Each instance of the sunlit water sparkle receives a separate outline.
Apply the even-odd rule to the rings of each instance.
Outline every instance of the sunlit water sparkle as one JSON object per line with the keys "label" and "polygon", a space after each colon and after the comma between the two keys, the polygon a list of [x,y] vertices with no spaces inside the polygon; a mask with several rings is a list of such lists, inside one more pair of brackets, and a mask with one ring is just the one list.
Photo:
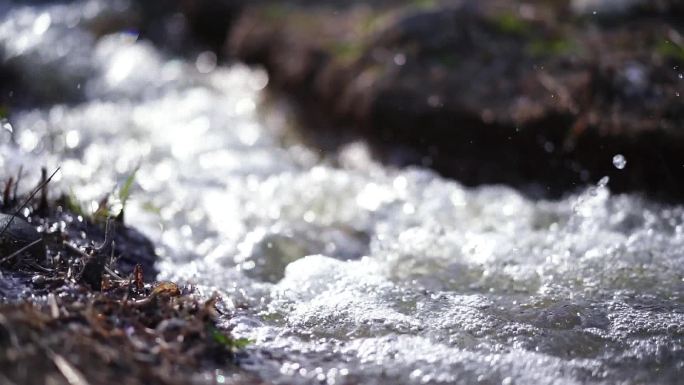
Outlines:
{"label": "sunlit water sparkle", "polygon": [[23,166],[24,170],[61,166],[56,190],[71,191],[85,206],[117,188],[139,163],[137,183],[125,218],[143,231],[159,246],[161,278],[193,283],[203,295],[221,293],[228,316],[221,321],[238,336],[253,340],[241,365],[274,383],[371,384],[474,384],[677,383],[684,371],[684,206],[665,206],[631,195],[611,195],[607,178],[582,193],[557,201],[531,201],[510,188],[493,186],[470,189],[421,168],[391,169],[372,161],[363,143],[350,144],[332,161],[288,138],[288,117],[283,111],[262,105],[265,72],[238,65],[216,67],[209,53],[190,60],[172,59],[129,33],[107,35],[97,40],[89,31],[93,19],[131,10],[97,1],[55,6],[16,6],[0,0],[0,51],[3,63],[31,75],[25,81],[31,92],[49,100],[65,95],[85,101],[14,111],[0,132],[0,163],[3,179]]}

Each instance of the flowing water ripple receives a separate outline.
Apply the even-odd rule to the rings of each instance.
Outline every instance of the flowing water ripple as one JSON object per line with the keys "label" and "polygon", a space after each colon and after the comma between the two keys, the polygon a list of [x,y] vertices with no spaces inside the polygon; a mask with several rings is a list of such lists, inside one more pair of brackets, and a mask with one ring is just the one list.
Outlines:
{"label": "flowing water ripple", "polygon": [[290,119],[285,110],[262,105],[266,73],[239,65],[198,68],[195,61],[170,58],[129,32],[95,37],[93,24],[133,12],[124,2],[93,1],[27,6],[0,0],[0,52],[3,65],[23,73],[21,86],[39,101],[59,102],[11,112],[11,130],[0,131],[0,163],[3,178],[19,169],[36,170],[38,166],[63,167],[57,185],[84,201],[86,210],[122,182],[137,165],[141,165],[127,220],[145,231],[159,246],[161,278],[194,283],[202,294],[223,293],[224,324],[237,335],[254,340],[241,364],[273,383],[374,384],[472,384],[677,383],[684,372],[684,207],[658,204],[633,195],[611,195],[607,179],[584,192],[558,201],[531,201],[509,187],[489,186],[471,189],[420,168],[394,170],[373,162],[362,142],[349,145],[332,161],[293,141],[287,127]]}

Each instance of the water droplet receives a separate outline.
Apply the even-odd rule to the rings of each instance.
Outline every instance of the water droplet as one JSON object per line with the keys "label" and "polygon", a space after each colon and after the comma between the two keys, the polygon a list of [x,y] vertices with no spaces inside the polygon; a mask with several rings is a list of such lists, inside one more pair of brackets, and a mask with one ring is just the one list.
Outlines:
{"label": "water droplet", "polygon": [[428,105],[433,108],[438,108],[443,107],[443,103],[441,97],[438,95],[432,95],[428,97],[427,102]]}
{"label": "water droplet", "polygon": [[10,122],[6,119],[0,119],[0,127],[5,130],[11,133],[13,133],[13,127]]}
{"label": "water droplet", "polygon": [[393,58],[393,62],[398,66],[403,66],[406,62],[406,56],[402,53],[397,53]]}
{"label": "water droplet", "polygon": [[624,169],[627,163],[626,158],[621,154],[617,154],[613,157],[612,162],[615,167],[620,170]]}

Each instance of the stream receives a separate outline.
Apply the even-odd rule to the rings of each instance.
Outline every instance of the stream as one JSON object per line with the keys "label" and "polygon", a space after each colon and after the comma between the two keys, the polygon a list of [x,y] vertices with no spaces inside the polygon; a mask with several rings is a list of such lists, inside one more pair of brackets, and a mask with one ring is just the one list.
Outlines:
{"label": "stream", "polygon": [[[95,36],[93,27],[131,12],[126,2],[102,0],[45,5],[26,5],[0,0],[0,62],[20,73],[22,88],[35,99],[12,111],[0,125],[0,180],[25,170],[21,190],[29,190],[39,178],[39,167],[60,168],[51,193],[72,193],[89,213],[107,193],[114,192],[139,165],[133,194],[126,207],[126,222],[142,231],[158,246],[160,279],[192,284],[201,296],[222,295],[223,323],[236,336],[253,340],[240,359],[241,366],[274,384],[676,384],[684,373],[684,206],[658,203],[636,195],[612,195],[608,178],[560,200],[533,200],[504,185],[467,188],[420,166],[398,170],[374,161],[364,142],[349,143],[336,154],[324,154],[303,144],[292,130],[293,118],[287,103],[266,96],[268,77],[263,70],[236,64],[219,66],[213,53],[201,52],[191,59],[172,57],[131,31]],[[226,372],[205,373],[206,383],[224,383]],[[616,155],[615,168],[630,167],[629,160]]]}

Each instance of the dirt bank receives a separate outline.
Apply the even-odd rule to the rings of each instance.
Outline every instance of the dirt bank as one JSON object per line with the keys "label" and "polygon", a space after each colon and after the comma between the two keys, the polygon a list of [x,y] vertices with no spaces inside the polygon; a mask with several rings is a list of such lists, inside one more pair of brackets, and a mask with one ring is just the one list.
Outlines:
{"label": "dirt bank", "polygon": [[239,369],[235,355],[249,342],[232,338],[229,331],[217,327],[219,297],[206,300],[199,299],[190,287],[181,287],[171,282],[155,282],[155,249],[145,237],[122,222],[122,216],[110,213],[104,200],[96,214],[85,215],[69,197],[49,203],[43,194],[26,205],[27,197],[14,198],[12,178],[6,182],[0,206],[0,384],[50,384],[91,385],[117,383],[123,385],[150,384],[260,384],[259,380]]}
{"label": "dirt bank", "polygon": [[[268,68],[272,87],[298,97],[310,109],[320,111],[339,127],[349,127],[378,144],[379,153],[399,164],[422,163],[469,184],[500,182],[521,186],[535,181],[549,191],[559,193],[610,176],[613,191],[638,190],[669,197],[684,198],[684,105],[681,98],[684,67],[684,41],[681,21],[682,9],[678,2],[632,2],[621,9],[600,8],[593,14],[580,2],[512,2],[416,1],[412,2],[383,2],[370,6],[353,2],[309,2],[267,3],[247,7],[229,30],[227,49],[235,58]],[[382,148],[405,145],[413,155],[398,157]],[[623,170],[614,166],[613,158],[620,153],[628,161]]]}

